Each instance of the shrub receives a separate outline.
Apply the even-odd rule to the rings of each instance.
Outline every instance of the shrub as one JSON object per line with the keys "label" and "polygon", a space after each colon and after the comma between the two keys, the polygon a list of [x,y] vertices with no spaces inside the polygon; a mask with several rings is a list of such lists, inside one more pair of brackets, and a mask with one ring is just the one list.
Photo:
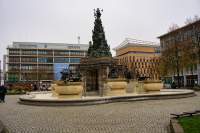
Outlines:
{"label": "shrub", "polygon": [[198,85],[191,88],[191,89],[196,91],[200,91],[200,86]]}
{"label": "shrub", "polygon": [[24,94],[29,91],[32,91],[32,87],[31,84],[25,83],[12,83],[14,84],[9,84],[8,85],[7,84],[8,88],[7,94]]}

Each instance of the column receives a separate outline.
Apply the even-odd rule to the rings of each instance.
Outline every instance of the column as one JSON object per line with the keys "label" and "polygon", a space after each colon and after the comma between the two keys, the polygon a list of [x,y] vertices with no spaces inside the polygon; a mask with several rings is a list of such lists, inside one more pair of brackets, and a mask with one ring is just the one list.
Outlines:
{"label": "column", "polygon": [[198,64],[197,67],[197,71],[198,81],[198,85],[200,85],[200,64]]}
{"label": "column", "polygon": [[184,75],[184,86],[188,85],[187,84],[187,79],[185,73]]}

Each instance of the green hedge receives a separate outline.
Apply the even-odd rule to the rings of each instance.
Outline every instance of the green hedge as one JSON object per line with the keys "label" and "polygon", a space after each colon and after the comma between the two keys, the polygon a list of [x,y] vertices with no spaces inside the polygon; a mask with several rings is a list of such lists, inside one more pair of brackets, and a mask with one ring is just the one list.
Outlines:
{"label": "green hedge", "polygon": [[18,89],[14,90],[15,89],[11,90],[7,90],[7,95],[15,95],[22,94],[26,94],[26,91],[24,90]]}

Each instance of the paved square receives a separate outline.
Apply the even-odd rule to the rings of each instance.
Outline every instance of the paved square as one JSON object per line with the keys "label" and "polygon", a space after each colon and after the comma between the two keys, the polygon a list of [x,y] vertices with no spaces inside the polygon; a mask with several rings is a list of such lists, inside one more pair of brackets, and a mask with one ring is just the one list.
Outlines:
{"label": "paved square", "polygon": [[146,101],[128,102],[124,102],[104,104],[99,105],[83,106],[75,106],[57,107],[39,106],[35,106],[21,105],[17,103],[19,96],[6,96],[6,104],[0,103],[0,118],[3,122],[8,128],[11,133],[96,133],[160,133],[169,133],[169,127],[170,113],[177,113],[185,111],[192,111],[200,108],[200,93],[198,92],[196,97],[184,98],[183,99],[155,100]]}

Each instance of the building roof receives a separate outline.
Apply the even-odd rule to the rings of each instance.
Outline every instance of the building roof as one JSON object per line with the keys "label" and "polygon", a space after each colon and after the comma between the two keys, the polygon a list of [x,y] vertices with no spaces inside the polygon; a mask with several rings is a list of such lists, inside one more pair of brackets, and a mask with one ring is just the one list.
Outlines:
{"label": "building roof", "polygon": [[159,38],[161,38],[170,34],[173,33],[177,32],[185,28],[198,23],[200,24],[200,20],[198,20],[194,22],[183,26],[177,29],[166,33],[158,37]]}
{"label": "building roof", "polygon": [[49,43],[33,42],[13,42],[13,44],[7,47],[10,48],[15,48],[30,49],[76,49],[87,50],[89,46],[89,44],[76,44],[60,43]]}
{"label": "building roof", "polygon": [[126,38],[122,43],[113,49],[114,50],[118,50],[122,48],[124,48],[130,46],[146,47],[159,47],[160,46],[159,43],[148,41],[141,40],[129,38]]}

